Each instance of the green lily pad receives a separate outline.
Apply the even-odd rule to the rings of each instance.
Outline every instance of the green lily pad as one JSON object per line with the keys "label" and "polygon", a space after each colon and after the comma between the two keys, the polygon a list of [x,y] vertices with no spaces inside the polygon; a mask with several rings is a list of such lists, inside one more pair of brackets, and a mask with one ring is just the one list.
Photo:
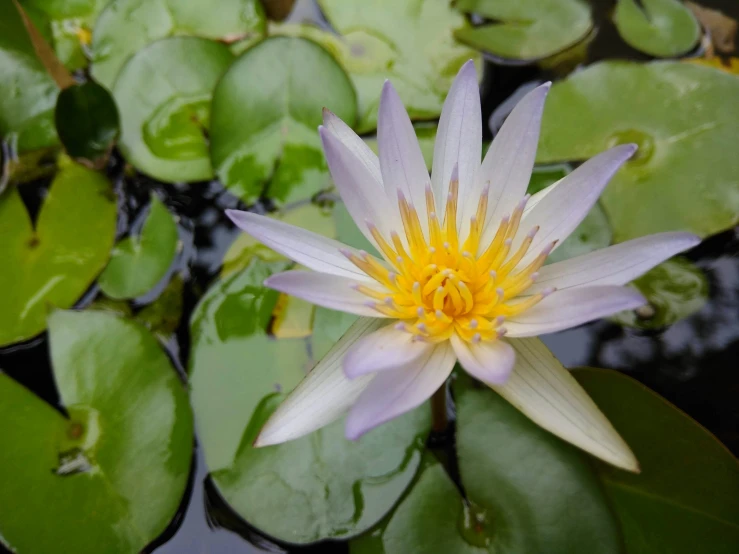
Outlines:
{"label": "green lily pad", "polygon": [[128,161],[140,171],[165,182],[196,181],[206,180],[213,177],[207,136],[211,117],[211,97],[217,81],[234,59],[226,45],[198,37],[175,37],[156,42],[139,51],[123,68],[113,90],[121,115],[120,149]]}
{"label": "green lily pad", "polygon": [[79,85],[74,85],[61,91],[58,97],[55,112],[55,123],[59,137],[69,156],[94,161],[110,152],[119,132],[119,115],[114,101],[108,90],[91,80]]}
{"label": "green lily pad", "polygon": [[322,107],[327,106],[350,125],[356,120],[356,96],[348,77],[331,55],[318,45],[305,39],[289,37],[273,37],[253,46],[237,59],[220,81],[213,95],[211,135],[211,154],[214,168],[225,186],[249,204],[258,198],[266,182],[272,180],[267,195],[281,203],[307,198],[331,185],[316,128],[322,123]]}
{"label": "green lily pad", "polygon": [[352,554],[482,554],[487,553],[526,554],[537,552],[572,554],[622,553],[618,524],[611,512],[596,475],[582,453],[538,427],[511,405],[491,390],[462,375],[454,384],[457,413],[457,451],[461,481],[468,498],[464,499],[440,465],[427,468],[395,511],[381,534],[381,548],[377,537],[359,539],[352,547]]}
{"label": "green lily pad", "polygon": [[464,18],[450,7],[448,2],[410,2],[391,0],[377,0],[373,2],[358,0],[319,0],[318,4],[329,22],[340,36],[306,26],[291,28],[287,32],[304,34],[320,43],[332,53],[350,75],[358,94],[359,114],[356,130],[362,134],[376,130],[380,96],[384,79],[391,79],[412,119],[432,119],[438,117],[452,81],[463,64],[472,57],[481,65],[481,56],[475,51],[457,43],[452,36],[452,29],[465,25]]}
{"label": "green lily pad", "polygon": [[49,41],[61,62],[70,70],[80,69],[86,67],[88,63],[87,52],[89,48],[92,36],[92,28],[96,19],[109,0],[20,0],[22,4],[31,15],[35,12],[42,14],[45,20],[45,25],[41,31],[49,35]]}
{"label": "green lily pad", "polygon": [[191,320],[192,350],[190,361],[191,399],[206,460],[216,486],[229,504],[245,519],[264,533],[290,543],[309,543],[328,538],[347,538],[366,531],[389,511],[413,478],[419,465],[425,437],[430,427],[429,406],[424,406],[372,432],[356,443],[345,440],[342,420],[304,437],[281,445],[255,449],[251,445],[262,424],[280,402],[283,393],[290,391],[350,325],[356,317],[325,310],[316,310],[312,339],[274,339],[266,334],[279,294],[262,286],[263,279],[290,266],[289,262],[267,261],[255,257],[245,269],[230,274],[216,283],[200,302]]}
{"label": "green lily pad", "polygon": [[633,450],[641,465],[642,471],[639,475],[631,474],[597,462],[599,473],[620,523],[628,554],[653,554],[660,551],[675,554],[691,554],[697,552],[716,554],[736,553],[739,547],[739,466],[733,455],[714,437],[694,421],[639,383],[619,373],[593,369],[576,370],[574,374]]}
{"label": "green lily pad", "polygon": [[166,274],[177,252],[178,240],[177,226],[173,217],[164,205],[156,196],[152,196],[149,213],[144,224],[139,237],[129,236],[118,243],[112,252],[110,261],[98,280],[101,290],[108,296],[114,299],[136,298],[143,295],[153,288]]}
{"label": "green lily pad", "polygon": [[739,158],[735,152],[735,129],[739,128],[739,112],[733,108],[735,98],[739,97],[739,78],[708,67],[678,62],[654,62],[647,64],[624,62],[604,62],[589,67],[553,85],[545,107],[537,159],[543,163],[570,160],[585,160],[615,144],[636,142],[640,150],[612,179],[601,198],[601,202],[613,230],[614,241],[619,242],[662,231],[686,230],[704,237],[731,227],[739,221]]}
{"label": "green lily pad", "polygon": [[[193,446],[192,417],[184,387],[155,339],[138,324],[101,312],[56,312],[49,317],[51,352],[54,375],[63,405],[69,414],[69,419],[8,377],[0,373],[0,416],[5,424],[0,429],[0,438],[5,446],[0,452],[0,471],[8,477],[0,490],[0,502],[14,509],[0,511],[0,540],[16,552],[134,553],[140,551],[164,531],[175,514],[187,485]],[[43,520],[43,532],[28,522]]]}
{"label": "green lily pad", "polygon": [[590,32],[593,26],[590,4],[582,0],[459,0],[454,6],[463,13],[475,14],[494,21],[473,27],[466,26],[456,30],[453,36],[463,43],[501,58],[517,60],[534,60],[548,57],[569,48],[585,38]]}
{"label": "green lily pad", "polygon": [[58,140],[53,120],[54,108],[58,92],[58,88],[37,57],[32,43],[27,33],[20,15],[11,1],[5,1],[0,4],[0,83],[0,136],[11,142],[19,153],[56,145]]}
{"label": "green lily pad", "polygon": [[633,285],[648,299],[649,305],[642,310],[622,312],[613,316],[613,320],[620,324],[645,329],[660,329],[668,326],[699,311],[706,304],[709,294],[709,286],[705,274],[697,267],[686,259],[677,257],[662,263],[634,281]]}
{"label": "green lily pad", "polygon": [[677,57],[690,51],[697,45],[701,34],[700,25],[689,8],[681,0],[638,0],[618,0],[613,16],[613,20],[622,38],[631,46],[647,54],[659,57]]}
{"label": "green lily pad", "polygon": [[74,163],[57,174],[51,186],[34,226],[17,190],[11,187],[0,198],[0,258],[7,269],[0,273],[0,347],[28,339],[45,330],[47,313],[50,307],[68,308],[74,304],[91,284],[105,265],[114,240],[116,221],[116,201],[110,184],[105,177]]}
{"label": "green lily pad", "polygon": [[[95,23],[92,46],[92,74],[97,81],[111,89],[127,60],[150,43],[172,36],[186,35],[230,42],[247,37],[263,35],[265,28],[264,14],[259,0],[220,0],[216,9],[208,2],[157,0],[111,0]],[[157,67],[155,72],[167,69],[167,63]]]}

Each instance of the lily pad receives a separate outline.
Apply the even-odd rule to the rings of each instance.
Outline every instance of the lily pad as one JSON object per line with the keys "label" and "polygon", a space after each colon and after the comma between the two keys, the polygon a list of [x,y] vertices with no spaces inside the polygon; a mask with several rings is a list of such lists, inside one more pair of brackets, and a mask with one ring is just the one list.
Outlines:
{"label": "lily pad", "polygon": [[183,303],[184,281],[180,275],[175,275],[156,299],[135,314],[135,319],[140,322],[146,327],[159,339],[166,344],[179,327],[183,312]]}
{"label": "lily pad", "polygon": [[92,162],[109,153],[119,133],[119,115],[114,101],[108,90],[91,80],[81,84],[71,86],[61,91],[58,97],[55,112],[55,124],[62,143],[68,154],[75,158],[82,158]]}
{"label": "lily pad", "polygon": [[37,57],[32,43],[27,33],[19,13],[11,1],[0,2],[0,73],[3,77],[0,81],[0,136],[11,142],[19,153],[51,146],[58,144],[58,138],[54,126],[53,117],[58,88]]}
{"label": "lily pad", "polygon": [[281,203],[308,198],[330,184],[317,130],[322,121],[322,107],[327,106],[351,126],[356,118],[356,96],[349,78],[327,51],[312,41],[290,37],[274,37],[263,41],[246,51],[229,69],[220,81],[213,95],[211,135],[211,154],[214,168],[225,186],[249,204],[257,199],[267,181],[271,180],[268,195]]}
{"label": "lily pad", "polygon": [[112,252],[110,261],[100,277],[98,282],[102,291],[111,298],[116,299],[135,298],[143,295],[153,288],[166,274],[176,254],[178,242],[177,226],[173,217],[164,205],[156,196],[152,196],[149,213],[144,224],[139,237],[130,236],[119,242]]}
{"label": "lily pad", "polygon": [[613,16],[613,20],[622,38],[631,46],[647,54],[658,57],[677,57],[690,51],[697,45],[701,34],[700,25],[689,8],[680,0],[618,0]]}
{"label": "lily pad", "polygon": [[[264,13],[259,0],[219,0],[217,10],[209,2],[195,2],[187,0],[111,0],[95,22],[92,46],[92,74],[97,81],[111,89],[127,60],[150,43],[164,38],[181,35],[194,36],[228,42],[263,34],[265,27]],[[168,64],[162,64],[156,71],[166,69]]]}
{"label": "lily pad", "polygon": [[120,148],[126,159],[140,171],[165,182],[196,181],[206,180],[213,177],[207,136],[211,117],[211,96],[217,81],[232,62],[233,56],[226,45],[198,37],[175,37],[156,42],[141,50],[125,65],[113,90],[114,96],[122,115]]}
{"label": "lily pad", "polygon": [[114,240],[116,221],[116,201],[110,184],[105,177],[74,163],[56,175],[34,226],[17,189],[11,188],[0,197],[0,258],[7,270],[0,272],[0,346],[28,339],[45,330],[47,313],[50,307],[68,308],[72,306],[90,285],[105,265]]}
{"label": "lily pad", "polygon": [[472,58],[481,63],[480,54],[454,41],[452,29],[465,25],[464,18],[443,1],[419,1],[377,0],[370,2],[359,0],[319,0],[319,4],[328,21],[341,36],[335,37],[329,33],[313,30],[311,36],[331,51],[350,75],[358,93],[360,113],[356,129],[361,134],[376,129],[380,93],[385,79],[391,79],[412,119],[432,119],[438,117],[452,81],[463,63]]}
{"label": "lily pad", "polygon": [[481,554],[488,553],[525,554],[536,552],[571,554],[622,553],[618,524],[611,512],[596,475],[582,453],[538,427],[506,401],[489,389],[462,375],[454,384],[457,413],[457,452],[462,485],[467,497],[463,499],[458,490],[439,465],[426,469],[408,495],[395,510],[381,535],[382,548],[369,549],[365,546],[370,540],[376,544],[378,539],[358,539],[358,548],[352,547],[352,554],[368,553],[379,554]]}
{"label": "lily pad", "polygon": [[486,21],[475,27],[463,27],[455,31],[454,36],[463,43],[480,50],[501,58],[517,60],[536,60],[550,56],[569,48],[585,38],[590,32],[593,26],[590,4],[582,0],[459,0],[455,5],[461,12],[478,15],[493,21]]}
{"label": "lily pad", "polygon": [[[176,513],[187,484],[193,449],[192,417],[184,387],[155,339],[138,324],[101,312],[56,312],[49,317],[51,352],[54,375],[67,418],[7,376],[0,373],[0,440],[7,446],[0,451],[0,472],[14,477],[5,480],[0,493],[1,503],[14,509],[0,511],[0,541],[16,552],[134,553],[140,551],[165,530]],[[43,520],[43,533],[28,522]]]}
{"label": "lily pad", "polygon": [[88,62],[87,57],[92,37],[92,28],[96,18],[110,0],[20,0],[24,7],[33,15],[34,11],[43,14],[47,26],[42,30],[47,33],[56,54],[64,65],[71,70],[81,69],[87,66]]}
{"label": "lily pad", "polygon": [[614,176],[600,200],[613,230],[614,241],[619,242],[662,231],[686,230],[704,237],[731,227],[739,221],[739,158],[735,153],[735,131],[739,126],[739,112],[733,108],[734,99],[739,97],[739,79],[727,73],[699,65],[675,62],[654,62],[647,64],[624,62],[603,62],[576,73],[567,79],[554,84],[545,107],[537,159],[543,163],[587,159],[616,144],[634,142],[640,147],[636,155]]}
{"label": "lily pad", "polygon": [[227,501],[241,516],[264,533],[290,543],[309,543],[328,538],[347,538],[366,531],[388,512],[411,481],[419,465],[425,436],[430,426],[428,406],[424,406],[371,433],[356,443],[345,440],[342,420],[305,437],[280,445],[256,449],[251,445],[262,425],[284,396],[280,394],[291,390],[349,326],[355,317],[324,310],[317,310],[312,339],[274,339],[266,334],[279,294],[262,286],[264,279],[274,272],[286,269],[290,263],[278,261],[267,262],[255,257],[245,269],[228,275],[213,286],[199,304],[191,321],[193,344],[190,362],[191,398],[207,463],[216,486]]}
{"label": "lily pad", "polygon": [[739,548],[739,468],[736,459],[719,441],[693,420],[639,383],[619,373],[593,369],[582,369],[573,373],[631,447],[640,462],[642,471],[639,475],[631,474],[597,462],[599,474],[621,524],[628,554],[652,554],[656,552],[668,552],[672,554],[691,554],[697,552],[709,552],[713,554],[734,554]]}

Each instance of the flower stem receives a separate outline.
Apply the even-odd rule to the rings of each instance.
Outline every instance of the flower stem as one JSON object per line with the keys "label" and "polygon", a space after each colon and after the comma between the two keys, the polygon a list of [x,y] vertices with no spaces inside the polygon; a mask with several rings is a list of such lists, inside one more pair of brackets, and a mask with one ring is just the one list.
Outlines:
{"label": "flower stem", "polygon": [[437,433],[442,433],[446,431],[448,426],[446,395],[446,382],[434,393],[431,399],[432,417],[432,430]]}

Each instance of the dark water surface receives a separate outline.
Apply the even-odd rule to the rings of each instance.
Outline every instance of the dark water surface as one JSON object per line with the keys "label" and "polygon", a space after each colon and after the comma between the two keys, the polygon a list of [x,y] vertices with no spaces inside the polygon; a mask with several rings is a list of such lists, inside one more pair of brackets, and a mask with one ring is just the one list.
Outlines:
{"label": "dark water surface", "polygon": [[[739,454],[739,381],[739,231],[734,229],[708,239],[685,255],[706,273],[710,286],[710,299],[700,311],[662,331],[644,332],[601,321],[546,337],[544,341],[567,367],[589,365],[620,370],[639,380],[688,413],[722,440],[735,454]],[[222,211],[227,208],[247,208],[215,182],[186,185],[166,185],[138,175],[125,177],[123,161],[116,152],[107,170],[119,194],[119,238],[140,227],[142,214],[152,189],[179,218],[180,236],[185,246],[172,269],[185,277],[184,310],[175,338],[167,347],[183,378],[189,350],[189,318],[196,303],[216,276],[227,248],[238,233]],[[324,543],[305,548],[281,548],[258,534],[227,506],[209,480],[202,455],[196,445],[195,463],[186,497],[168,532],[146,551],[159,554],[242,553],[269,552],[339,553],[348,551],[345,543]],[[46,334],[27,343],[0,350],[0,368],[56,407],[59,401],[51,372]],[[486,63],[483,87],[483,117],[496,127],[500,114],[495,109],[524,83],[552,78],[534,66],[503,66]],[[617,57],[645,59],[622,42],[610,23],[603,22],[588,54],[592,60]],[[27,184],[19,189],[32,215],[36,214],[49,180]],[[739,19],[739,2],[732,0],[701,2]],[[451,437],[433,437],[433,448],[450,449]],[[80,308],[92,302],[99,292],[94,286],[79,303]],[[159,295],[161,288],[140,299],[135,307],[147,304]],[[596,12],[602,16],[611,2],[598,0]],[[270,206],[260,204],[254,209],[265,210]]]}

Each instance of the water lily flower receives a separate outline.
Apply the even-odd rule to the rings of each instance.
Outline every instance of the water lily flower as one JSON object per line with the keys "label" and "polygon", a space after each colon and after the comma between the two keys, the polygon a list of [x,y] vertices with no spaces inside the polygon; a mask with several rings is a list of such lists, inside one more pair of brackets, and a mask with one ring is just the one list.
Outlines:
{"label": "water lily flower", "polygon": [[481,164],[482,122],[478,82],[472,61],[462,67],[446,98],[438,127],[432,170],[429,176],[410,118],[392,85],[386,81],[381,96],[378,123],[379,158],[345,123],[326,109],[319,132],[331,174],[347,210],[379,255],[355,249],[309,231],[252,213],[229,210],[228,215],[244,232],[312,271],[287,271],[268,278],[264,285],[328,308],[360,315],[359,319],[278,408],[261,431],[256,446],[276,444],[303,436],[347,414],[345,436],[354,440],[375,427],[422,404],[445,383],[457,361],[470,375],[492,387],[540,426],[612,464],[635,471],[639,468],[634,455],[582,388],[535,336],[569,328],[646,303],[644,297],[624,285],[669,257],[698,243],[697,236],[675,231],[640,238],[546,266],[545,260],[583,220],[612,176],[637,148],[633,145],[619,145],[588,160],[558,182],[530,197],[526,192],[535,157],[544,102],[550,85],[545,83],[527,94],[509,115]]}

